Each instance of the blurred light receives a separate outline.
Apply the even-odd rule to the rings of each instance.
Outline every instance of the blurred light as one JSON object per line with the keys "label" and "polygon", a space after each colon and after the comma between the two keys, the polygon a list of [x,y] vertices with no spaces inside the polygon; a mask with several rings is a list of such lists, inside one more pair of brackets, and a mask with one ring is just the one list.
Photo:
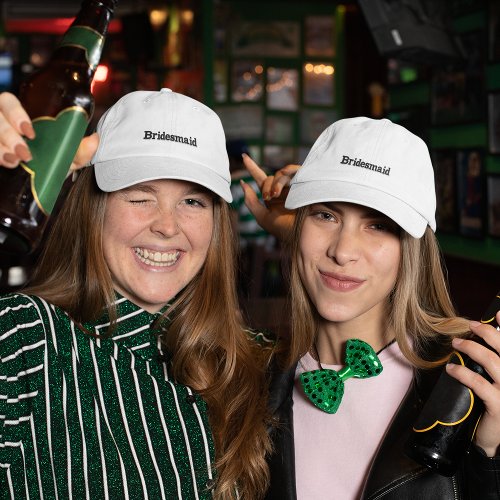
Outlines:
{"label": "blurred light", "polygon": [[7,281],[9,286],[18,286],[24,284],[27,278],[26,272],[24,268],[19,266],[15,266],[8,269],[8,277]]}
{"label": "blurred light", "polygon": [[101,83],[106,81],[108,76],[109,69],[107,65],[100,64],[97,68],[92,82],[91,85],[91,92],[93,92],[96,83]]}
{"label": "blurred light", "polygon": [[44,62],[44,58],[37,52],[33,52],[30,57],[30,62],[35,66],[41,66]]}
{"label": "blurred light", "polygon": [[194,16],[194,12],[191,10],[182,10],[181,13],[181,18],[182,22],[188,26],[190,26],[192,25]]}
{"label": "blurred light", "polygon": [[257,65],[254,70],[256,74],[262,74],[263,72],[263,66],[261,65]]}
{"label": "blurred light", "polygon": [[97,68],[94,77],[94,81],[97,82],[105,82],[107,79],[109,70],[107,66],[102,64],[99,64]]}
{"label": "blurred light", "polygon": [[165,23],[167,19],[168,15],[168,9],[165,7],[161,9],[152,9],[149,14],[150,22],[152,26],[154,29],[158,29],[162,27]]}

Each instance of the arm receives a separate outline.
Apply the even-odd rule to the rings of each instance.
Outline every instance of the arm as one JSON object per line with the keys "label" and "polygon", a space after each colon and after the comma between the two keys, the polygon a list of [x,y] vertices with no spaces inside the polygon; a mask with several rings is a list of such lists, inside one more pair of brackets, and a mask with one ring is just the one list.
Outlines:
{"label": "arm", "polygon": [[[19,101],[14,95],[8,92],[4,92],[0,94],[0,165],[9,168],[14,168],[18,165],[20,161],[30,161],[32,158],[28,145],[25,139],[34,139],[35,135],[31,120]],[[82,140],[78,150],[71,166],[71,170],[76,170],[86,165],[91,159],[98,146],[98,135],[95,133]]]}
{"label": "arm", "polygon": [[294,211],[286,209],[284,206],[286,196],[290,182],[300,165],[289,165],[279,170],[273,176],[268,176],[249,156],[244,154],[243,157],[243,163],[248,171],[256,181],[261,191],[264,204],[260,202],[256,194],[251,187],[242,181],[240,181],[245,195],[245,203],[261,227],[281,240],[285,239],[291,230],[295,217]]}

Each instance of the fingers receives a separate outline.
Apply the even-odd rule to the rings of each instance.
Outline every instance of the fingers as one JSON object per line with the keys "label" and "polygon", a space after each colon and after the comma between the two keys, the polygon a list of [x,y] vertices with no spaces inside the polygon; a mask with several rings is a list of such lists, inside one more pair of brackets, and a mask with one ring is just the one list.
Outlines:
{"label": "fingers", "polygon": [[[496,329],[491,326],[482,324],[477,322],[471,322],[470,327],[472,332],[483,340],[490,348],[486,347],[475,341],[457,338],[453,340],[453,347],[457,350],[467,355],[473,360],[483,367],[493,381],[500,385],[500,334]],[[482,381],[479,380],[474,383],[477,385],[482,385]],[[471,373],[471,380],[476,379]],[[482,380],[486,379],[480,376]],[[475,388],[469,387],[473,390]]]}
{"label": "fingers", "polygon": [[242,156],[243,162],[247,170],[252,176],[255,180],[260,188],[267,177],[267,175],[255,162],[251,157],[244,153]]}
{"label": "fingers", "polygon": [[0,164],[11,168],[17,166],[20,161],[27,161],[31,160],[31,154],[23,138],[23,135],[31,139],[35,137],[35,133],[28,115],[17,98],[13,94],[6,92],[0,93]]}
{"label": "fingers", "polygon": [[240,185],[241,185],[244,192],[245,199],[245,203],[248,208],[255,218],[259,224],[263,227],[262,221],[264,220],[266,216],[268,211],[266,207],[261,204],[256,193],[248,184],[243,181],[240,181]]}
{"label": "fingers", "polygon": [[[467,355],[473,360],[482,366],[491,378],[491,382],[464,366],[449,363],[446,367],[447,373],[472,390],[485,404],[485,412],[478,427],[475,438],[477,444],[490,456],[494,455],[500,443],[500,333],[492,326],[471,321],[470,326],[472,332],[483,340],[490,348],[486,347],[475,341],[457,338],[453,340],[453,348]],[[500,320],[500,316],[498,313],[496,318]]]}
{"label": "fingers", "polygon": [[89,136],[83,138],[78,149],[74,159],[69,170],[73,171],[77,170],[87,165],[91,160],[96,151],[99,144],[99,137],[97,133],[94,133]]}

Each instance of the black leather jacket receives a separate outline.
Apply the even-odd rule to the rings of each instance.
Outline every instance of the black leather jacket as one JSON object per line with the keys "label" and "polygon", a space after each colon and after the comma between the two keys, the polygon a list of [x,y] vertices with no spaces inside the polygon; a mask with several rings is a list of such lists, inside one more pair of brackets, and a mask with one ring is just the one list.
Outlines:
{"label": "black leather jacket", "polygon": [[[387,433],[376,455],[364,487],[363,500],[450,500],[454,499],[481,500],[500,500],[500,457],[489,458],[479,449],[472,445],[459,471],[452,477],[444,477],[432,472],[409,458],[403,453],[403,446],[411,430],[411,425],[414,421],[434,384],[439,372],[435,371],[417,371],[414,381],[403,400]],[[289,371],[273,373],[270,390],[270,408],[279,421],[272,431],[274,453],[269,459],[271,478],[271,484],[265,499],[270,500],[296,500],[293,424],[293,388],[295,367]]]}

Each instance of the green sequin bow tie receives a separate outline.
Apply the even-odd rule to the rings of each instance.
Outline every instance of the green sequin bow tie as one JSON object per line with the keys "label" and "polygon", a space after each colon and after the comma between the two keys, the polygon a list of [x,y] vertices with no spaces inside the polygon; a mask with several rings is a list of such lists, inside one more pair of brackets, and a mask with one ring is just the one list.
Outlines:
{"label": "green sequin bow tie", "polygon": [[349,339],[346,344],[346,366],[337,372],[331,369],[321,369],[305,372],[300,375],[300,380],[305,394],[314,405],[323,411],[332,414],[338,410],[344,393],[344,381],[350,378],[369,378],[379,375],[383,369],[382,365],[377,355],[371,346],[362,340],[356,339]]}

